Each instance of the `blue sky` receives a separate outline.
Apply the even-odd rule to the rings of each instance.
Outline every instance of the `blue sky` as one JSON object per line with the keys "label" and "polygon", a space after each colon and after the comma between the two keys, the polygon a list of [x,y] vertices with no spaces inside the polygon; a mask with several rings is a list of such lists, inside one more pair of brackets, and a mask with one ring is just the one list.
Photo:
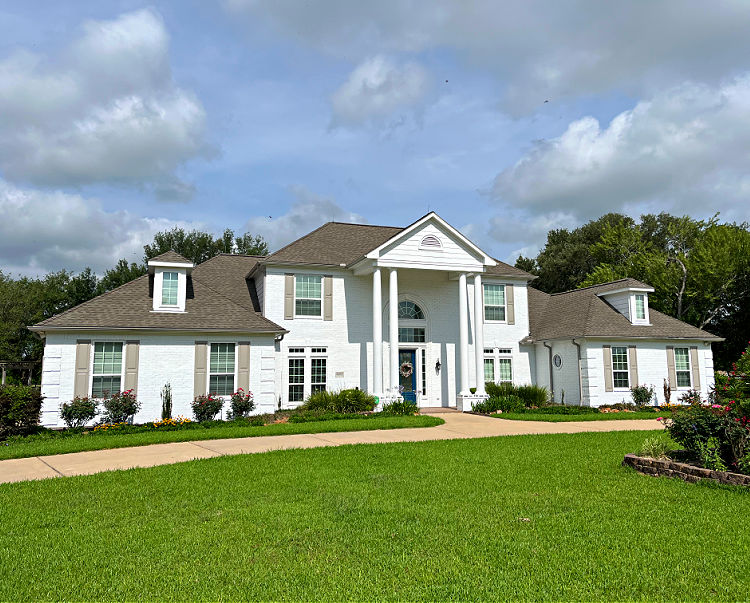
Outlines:
{"label": "blue sky", "polygon": [[749,220],[750,78],[748,73],[750,6],[742,2],[718,2],[709,9],[701,2],[606,3],[594,2],[406,2],[354,3],[343,0],[308,2],[249,0],[157,2],[11,2],[0,10],[0,271],[34,274],[61,268],[105,270],[121,256],[136,260],[154,232],[172,225],[263,234],[275,248],[331,219],[404,226],[432,209],[500,259],[512,261],[519,252],[535,254],[549,228],[574,226],[608,212],[668,211],[702,218],[719,211],[726,220]]}

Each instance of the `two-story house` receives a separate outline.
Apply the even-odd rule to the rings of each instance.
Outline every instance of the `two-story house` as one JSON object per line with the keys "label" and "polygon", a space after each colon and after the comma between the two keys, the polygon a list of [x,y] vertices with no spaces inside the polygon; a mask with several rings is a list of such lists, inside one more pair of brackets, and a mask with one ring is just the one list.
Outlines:
{"label": "two-story house", "polygon": [[667,380],[676,394],[694,387],[706,395],[713,382],[712,342],[719,338],[653,310],[647,302],[651,287],[631,279],[550,296],[528,286],[534,276],[493,258],[432,212],[405,228],[328,223],[265,258],[222,254],[196,266],[172,251],[148,261],[149,274],[29,328],[45,338],[42,384],[44,425],[60,425],[59,405],[75,396],[101,396],[106,392],[134,389],[143,405],[136,422],[160,417],[160,394],[166,382],[172,386],[175,414],[190,415],[190,403],[196,395],[208,393],[227,396],[239,388],[254,393],[258,413],[296,406],[314,391],[359,387],[386,401],[403,395],[423,407],[448,406],[466,410],[484,394],[485,382],[535,383],[547,387],[558,403],[594,405],[630,400],[629,387],[638,384],[654,385],[661,401],[663,380]]}

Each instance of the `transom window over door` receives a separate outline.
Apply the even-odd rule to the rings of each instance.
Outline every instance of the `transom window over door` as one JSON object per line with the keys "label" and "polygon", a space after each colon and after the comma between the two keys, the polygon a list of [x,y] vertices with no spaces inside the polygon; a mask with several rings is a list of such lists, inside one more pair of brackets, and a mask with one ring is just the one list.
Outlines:
{"label": "transom window over door", "polygon": [[97,398],[102,398],[109,394],[120,392],[121,388],[122,366],[122,342],[95,342],[94,347],[92,390],[92,397]]}
{"label": "transom window over door", "polygon": [[505,286],[497,284],[484,284],[484,318],[488,321],[506,321]]}
{"label": "transom window over door", "polygon": [[295,275],[295,315],[300,316],[321,316],[322,301],[322,277],[313,275]]}
{"label": "transom window over door", "polygon": [[689,352],[688,348],[675,348],[674,350],[677,387],[691,387],[691,374]]}
{"label": "transom window over door", "polygon": [[619,388],[629,388],[628,347],[611,347],[612,358],[613,380],[614,387]]}
{"label": "transom window over door", "polygon": [[216,395],[231,395],[234,391],[235,361],[235,343],[211,343],[210,365],[209,392]]}
{"label": "transom window over door", "polygon": [[166,305],[174,306],[178,305],[178,280],[179,276],[177,272],[164,272],[162,275],[162,305],[168,306]]}
{"label": "transom window over door", "polygon": [[400,301],[398,307],[398,319],[417,320],[424,320],[425,318],[423,311],[417,304],[411,301]]}

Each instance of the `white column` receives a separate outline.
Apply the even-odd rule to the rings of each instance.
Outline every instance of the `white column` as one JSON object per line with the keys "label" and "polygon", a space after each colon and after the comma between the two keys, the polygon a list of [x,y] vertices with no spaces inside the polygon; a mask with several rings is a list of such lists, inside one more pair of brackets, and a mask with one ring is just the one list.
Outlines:
{"label": "white column", "polygon": [[459,298],[459,348],[460,370],[459,395],[469,395],[469,389],[468,326],[467,279],[465,273],[460,273],[458,284]]}
{"label": "white column", "polygon": [[373,273],[373,316],[372,320],[373,326],[373,389],[372,394],[380,396],[383,394],[382,339],[382,312],[381,289],[381,269],[376,267]]}
{"label": "white column", "polygon": [[483,292],[481,274],[475,274],[474,279],[474,338],[476,369],[476,394],[485,394],[484,369],[484,352],[483,329]]}
{"label": "white column", "polygon": [[398,278],[396,268],[391,268],[389,272],[389,328],[390,350],[390,380],[391,390],[394,395],[398,395],[398,386],[399,382],[398,373],[399,345],[398,347]]}

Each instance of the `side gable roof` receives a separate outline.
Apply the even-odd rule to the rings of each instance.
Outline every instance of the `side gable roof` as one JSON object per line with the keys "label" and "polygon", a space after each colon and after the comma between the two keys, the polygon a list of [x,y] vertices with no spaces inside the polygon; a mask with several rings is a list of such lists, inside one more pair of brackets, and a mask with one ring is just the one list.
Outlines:
{"label": "side gable roof", "polygon": [[[256,312],[252,299],[256,297],[253,283],[246,281],[245,277],[259,259],[254,257],[221,255],[199,265],[188,278],[186,309],[184,313],[152,312],[152,276],[145,275],[33,326],[31,330],[40,331],[55,329],[136,329],[199,331],[240,331],[250,333],[282,333],[286,330]],[[248,294],[252,287],[252,296]]]}
{"label": "side gable roof", "polygon": [[159,255],[149,259],[149,261],[160,262],[188,263],[192,263],[180,254],[172,250],[170,250]]}
{"label": "side gable roof", "polygon": [[604,300],[599,294],[628,287],[642,288],[649,286],[634,279],[622,279],[608,283],[551,295],[529,286],[528,290],[530,321],[530,340],[535,341],[582,337],[648,338],[667,339],[685,339],[715,341],[722,341],[719,337],[662,313],[652,308],[648,309],[651,325],[634,325],[623,315]]}

